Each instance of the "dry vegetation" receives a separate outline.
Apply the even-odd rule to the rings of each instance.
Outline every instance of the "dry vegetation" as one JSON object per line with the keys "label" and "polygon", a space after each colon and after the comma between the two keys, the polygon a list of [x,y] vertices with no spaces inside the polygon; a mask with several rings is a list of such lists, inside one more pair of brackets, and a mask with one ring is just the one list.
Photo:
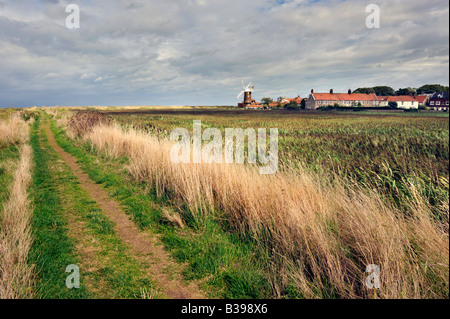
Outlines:
{"label": "dry vegetation", "polygon": [[21,119],[21,115],[15,112],[7,121],[0,121],[0,140],[2,145],[19,144],[20,150],[20,159],[14,172],[13,181],[9,188],[9,194],[7,199],[0,214],[0,299],[31,298],[33,295],[32,291],[33,279],[33,267],[27,264],[28,253],[32,243],[32,235],[30,225],[30,220],[32,215],[32,211],[29,200],[27,190],[31,180],[32,154],[32,148],[27,144],[23,144],[29,140],[29,127],[27,123]]}
{"label": "dry vegetation", "polygon": [[12,114],[8,119],[4,120],[0,120],[0,146],[5,145],[25,143],[29,140],[29,130],[28,125],[22,118],[20,113],[18,112]]}
{"label": "dry vegetation", "polygon": [[[449,256],[448,225],[448,203],[441,202],[439,212],[433,211],[417,185],[408,185],[410,197],[403,199],[407,212],[403,211],[388,202],[376,191],[352,184],[339,176],[313,172],[306,169],[287,170],[271,176],[259,175],[257,169],[252,166],[209,164],[172,164],[169,155],[172,142],[132,129],[126,130],[117,126],[100,124],[81,134],[83,140],[112,157],[126,155],[130,160],[129,172],[139,181],[145,181],[154,187],[159,194],[169,195],[180,203],[199,222],[208,214],[227,219],[236,231],[251,236],[270,257],[267,266],[271,271],[273,294],[278,295],[290,285],[294,285],[304,297],[311,298],[337,297],[342,298],[448,298]],[[382,289],[376,290],[367,289],[364,283],[366,277],[365,270],[368,264],[380,265]],[[178,223],[170,213],[166,217]],[[76,124],[74,133],[81,133]]]}

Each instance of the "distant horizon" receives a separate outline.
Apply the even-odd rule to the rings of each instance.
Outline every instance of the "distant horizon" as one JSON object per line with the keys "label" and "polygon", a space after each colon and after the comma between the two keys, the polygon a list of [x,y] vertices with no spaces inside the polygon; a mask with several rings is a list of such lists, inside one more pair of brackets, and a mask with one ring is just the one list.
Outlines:
{"label": "distant horizon", "polygon": [[[18,108],[41,107],[99,107],[128,107],[126,106],[134,107],[132,106],[141,107],[159,107],[157,106],[166,107],[227,107],[236,106],[240,100],[236,100],[236,104],[195,104],[197,103],[189,104],[122,104],[118,105],[106,104],[103,105],[99,104],[95,104],[65,105],[61,104],[47,105],[41,105],[19,106],[6,106],[0,105],[0,108]],[[313,89],[315,93],[329,93],[330,89],[322,91]],[[301,98],[307,98],[311,92],[310,92],[305,95],[300,95]],[[431,84],[444,86],[448,86],[448,85],[437,83],[426,83]],[[282,97],[291,98],[295,97],[299,95],[284,96]],[[263,97],[270,97],[268,96],[261,96],[261,98],[255,99],[258,103]],[[282,95],[276,96],[269,96],[275,100]],[[336,91],[333,89],[335,93],[347,93],[348,90],[341,92]],[[416,87],[410,87],[414,89],[417,89],[426,84]],[[405,86],[401,88],[407,88],[410,86]],[[374,85],[377,86],[386,86],[384,85]],[[352,90],[351,88],[352,92],[358,88]]]}

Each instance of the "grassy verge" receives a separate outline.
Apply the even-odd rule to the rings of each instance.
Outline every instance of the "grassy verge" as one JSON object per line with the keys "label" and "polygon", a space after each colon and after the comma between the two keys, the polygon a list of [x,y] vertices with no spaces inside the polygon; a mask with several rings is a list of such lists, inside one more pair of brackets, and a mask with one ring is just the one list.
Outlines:
{"label": "grassy verge", "polygon": [[[105,187],[114,198],[120,202],[126,211],[141,229],[158,234],[165,247],[178,262],[187,264],[183,274],[186,279],[199,279],[201,283],[201,288],[210,293],[210,297],[223,298],[266,298],[274,296],[267,269],[267,259],[261,259],[262,252],[253,246],[249,238],[243,239],[232,233],[227,231],[226,224],[216,219],[212,215],[205,218],[199,226],[195,220],[188,221],[186,229],[177,227],[166,219],[163,212],[167,208],[172,209],[173,204],[166,198],[158,198],[155,194],[153,189],[149,189],[148,185],[136,183],[128,174],[125,168],[128,159],[122,157],[117,159],[106,158],[92,150],[88,145],[76,146],[70,141],[62,130],[52,121],[51,128],[59,145],[78,159],[81,166],[89,175],[91,179]],[[298,295],[289,295],[284,291],[285,295],[298,297]]]}
{"label": "grassy verge", "polygon": [[[115,232],[114,225],[99,208],[97,203],[80,187],[77,179],[73,174],[70,168],[62,162],[48,144],[45,134],[39,127],[39,120],[33,128],[32,137],[32,144],[35,152],[36,170],[33,178],[35,195],[35,217],[33,223],[37,239],[33,248],[31,258],[38,268],[38,281],[37,285],[38,297],[45,298],[134,298],[149,297],[154,298],[161,297],[151,278],[146,277],[141,270],[141,266],[127,254],[127,248]],[[81,283],[80,289],[68,289],[65,285],[66,276],[65,267],[70,264],[76,264],[80,267]]]}

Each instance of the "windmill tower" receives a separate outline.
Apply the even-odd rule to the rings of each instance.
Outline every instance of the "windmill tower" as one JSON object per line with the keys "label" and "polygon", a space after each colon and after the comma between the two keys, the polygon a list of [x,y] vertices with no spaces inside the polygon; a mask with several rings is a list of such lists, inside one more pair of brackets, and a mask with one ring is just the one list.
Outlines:
{"label": "windmill tower", "polygon": [[243,103],[239,103],[238,106],[241,107],[246,107],[251,104],[252,104],[252,98],[251,93],[253,92],[254,88],[254,87],[251,83],[251,81],[246,87],[245,85],[243,79],[242,81],[243,91],[240,92],[237,97],[238,98],[243,94],[244,94],[244,98]]}

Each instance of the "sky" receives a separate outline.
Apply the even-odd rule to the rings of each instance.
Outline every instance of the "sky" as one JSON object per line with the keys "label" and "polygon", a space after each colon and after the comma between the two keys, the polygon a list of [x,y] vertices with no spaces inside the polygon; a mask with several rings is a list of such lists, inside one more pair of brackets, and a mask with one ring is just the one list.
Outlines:
{"label": "sky", "polygon": [[[65,105],[235,105],[240,101],[236,97],[242,89],[242,79],[255,85],[253,96],[258,102],[262,97],[296,96],[307,97],[312,88],[316,92],[345,92],[349,89],[387,84],[395,89],[436,83],[449,86],[449,0],[322,0],[158,0],[76,1],[50,0],[44,1],[0,0],[0,107],[14,107]],[[80,28],[69,29],[66,25],[66,5],[77,4],[80,10]],[[367,28],[366,19],[372,13],[365,10],[369,4],[376,4],[380,10],[380,28]]]}

